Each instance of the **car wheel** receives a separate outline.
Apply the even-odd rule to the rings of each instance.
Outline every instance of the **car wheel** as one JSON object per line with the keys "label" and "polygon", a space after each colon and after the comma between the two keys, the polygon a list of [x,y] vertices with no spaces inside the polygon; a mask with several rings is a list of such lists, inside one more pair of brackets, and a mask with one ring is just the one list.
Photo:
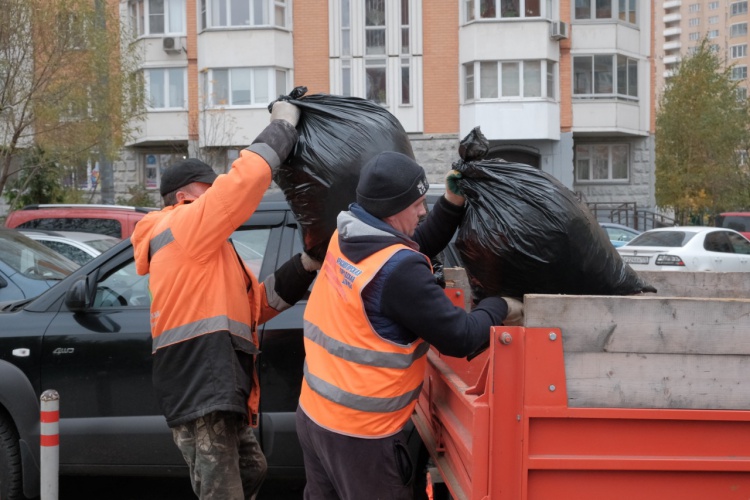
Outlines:
{"label": "car wheel", "polygon": [[0,413],[0,500],[20,500],[24,498],[22,492],[22,479],[21,460],[18,435],[14,426],[11,420],[6,414]]}

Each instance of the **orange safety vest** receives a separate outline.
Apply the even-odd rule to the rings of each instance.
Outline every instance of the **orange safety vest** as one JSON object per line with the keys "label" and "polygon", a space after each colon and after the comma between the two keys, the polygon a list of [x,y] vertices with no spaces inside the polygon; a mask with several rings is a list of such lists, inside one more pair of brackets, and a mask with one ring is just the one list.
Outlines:
{"label": "orange safety vest", "polygon": [[389,436],[401,430],[410,417],[420,392],[424,377],[428,344],[420,339],[409,345],[399,345],[383,339],[375,331],[368,320],[361,297],[362,290],[389,259],[400,249],[414,250],[402,244],[395,244],[373,254],[355,265],[344,257],[338,245],[338,232],[334,232],[320,273],[309,298],[304,317],[304,342],[306,355],[300,405],[307,415],[319,425],[337,433],[366,438],[375,438]]}

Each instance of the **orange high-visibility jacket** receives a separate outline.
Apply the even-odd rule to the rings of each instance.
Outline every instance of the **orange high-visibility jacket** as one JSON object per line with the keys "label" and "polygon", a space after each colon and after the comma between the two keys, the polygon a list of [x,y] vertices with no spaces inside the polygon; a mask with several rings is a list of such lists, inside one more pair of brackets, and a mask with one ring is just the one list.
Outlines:
{"label": "orange high-visibility jacket", "polygon": [[[244,149],[228,174],[220,175],[206,193],[191,203],[181,203],[147,215],[137,224],[132,238],[138,274],[150,273],[149,288],[152,296],[151,315],[154,361],[154,388],[169,425],[176,426],[213,411],[231,411],[247,414],[251,423],[255,423],[259,400],[259,387],[252,360],[258,352],[258,341],[255,330],[257,324],[265,322],[289,306],[275,294],[273,284],[260,283],[241,260],[228,240],[234,230],[247,220],[256,209],[271,181],[271,170],[262,156]],[[239,382],[236,351],[244,352],[247,364],[241,368],[254,380],[248,400],[242,401],[238,394],[249,390],[250,380]],[[247,387],[236,387],[245,382]]]}
{"label": "orange high-visibility jacket", "polygon": [[300,405],[307,415],[320,426],[341,434],[370,438],[389,436],[401,430],[410,417],[421,389],[425,371],[427,344],[420,339],[408,345],[399,345],[382,339],[373,329],[367,317],[361,295],[365,287],[389,259],[399,250],[414,250],[400,243],[384,248],[355,264],[346,259],[339,247],[337,231],[330,242],[323,266],[309,298],[304,318],[304,342],[306,355]]}

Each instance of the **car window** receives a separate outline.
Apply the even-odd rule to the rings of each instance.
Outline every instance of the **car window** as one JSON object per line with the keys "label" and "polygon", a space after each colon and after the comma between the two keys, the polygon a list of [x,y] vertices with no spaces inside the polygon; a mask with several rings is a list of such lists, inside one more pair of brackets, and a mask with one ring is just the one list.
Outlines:
{"label": "car window", "polygon": [[635,233],[624,230],[625,229],[610,227],[605,227],[607,232],[610,240],[621,241],[627,242],[634,238],[636,235]]}
{"label": "car window", "polygon": [[708,251],[727,253],[733,253],[733,249],[727,237],[727,233],[723,231],[716,231],[707,234],[704,241],[704,249]]}
{"label": "car window", "polygon": [[695,236],[696,232],[684,231],[655,231],[643,233],[632,240],[628,246],[644,246],[667,247],[682,247],[691,239]]}
{"label": "car window", "polygon": [[255,276],[259,276],[261,267],[268,243],[271,232],[271,228],[263,227],[254,227],[236,231],[232,236],[231,240],[235,248],[239,254]]}
{"label": "car window", "polygon": [[93,304],[93,308],[132,307],[149,307],[151,302],[148,287],[148,275],[142,276],[137,274],[134,259],[130,259],[102,276],[96,284],[96,292]]}
{"label": "car window", "polygon": [[17,227],[59,231],[67,231],[86,232],[109,235],[118,238],[122,238],[122,227],[120,221],[115,219],[93,218],[60,218],[45,218],[35,219],[22,223]]}
{"label": "car window", "polygon": [[91,260],[93,257],[79,248],[63,242],[57,241],[38,240],[47,247],[61,254],[67,258],[80,265],[84,264]]}
{"label": "car window", "polygon": [[721,225],[721,227],[729,228],[739,232],[750,232],[750,216],[724,216]]}
{"label": "car window", "polygon": [[37,242],[13,232],[9,232],[0,237],[0,259],[16,271],[31,279],[44,280],[61,280],[77,269],[78,265]]}
{"label": "car window", "polygon": [[740,235],[733,233],[728,233],[727,236],[734,251],[734,253],[741,254],[750,255],[750,243],[747,239]]}

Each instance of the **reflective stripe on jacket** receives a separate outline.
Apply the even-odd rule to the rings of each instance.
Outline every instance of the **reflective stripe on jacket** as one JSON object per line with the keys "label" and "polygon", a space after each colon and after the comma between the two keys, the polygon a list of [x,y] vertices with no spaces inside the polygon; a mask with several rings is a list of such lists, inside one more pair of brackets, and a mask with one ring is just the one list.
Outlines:
{"label": "reflective stripe on jacket", "polygon": [[408,345],[399,345],[382,339],[373,329],[368,320],[361,297],[361,292],[388,260],[399,250],[413,250],[402,244],[391,245],[354,264],[345,258],[338,245],[338,231],[332,237],[325,260],[306,306],[304,329],[306,360],[300,401],[300,405],[307,415],[320,426],[341,434],[371,438],[389,436],[401,430],[411,415],[423,382],[428,344],[419,339]]}

